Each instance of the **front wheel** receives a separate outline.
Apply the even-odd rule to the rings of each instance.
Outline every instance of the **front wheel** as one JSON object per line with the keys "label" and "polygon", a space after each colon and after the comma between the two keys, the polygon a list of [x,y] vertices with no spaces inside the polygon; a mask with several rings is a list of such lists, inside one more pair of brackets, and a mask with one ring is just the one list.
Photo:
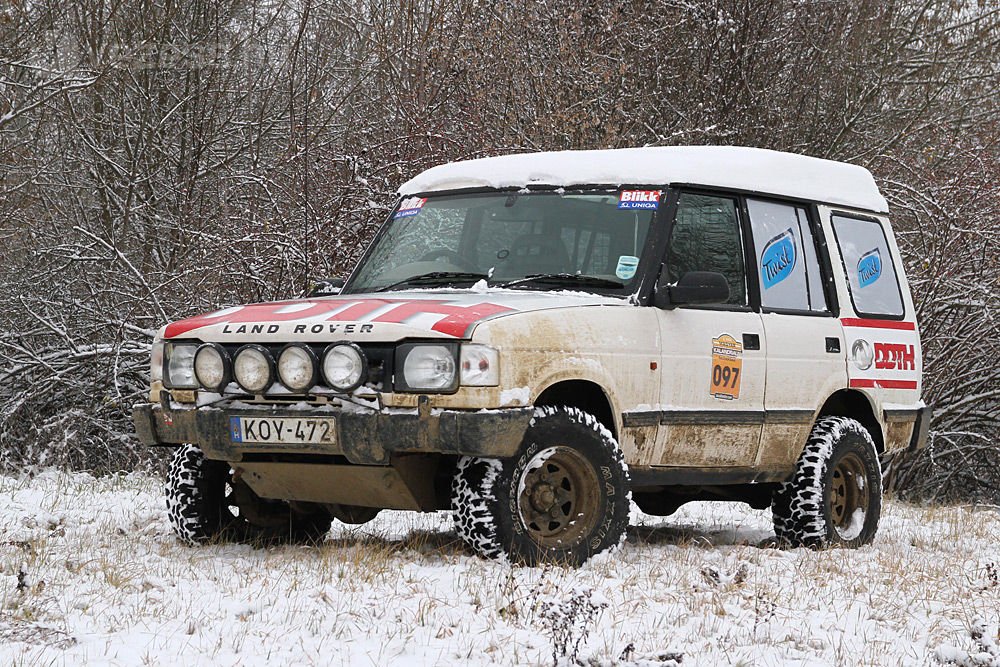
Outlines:
{"label": "front wheel", "polygon": [[199,447],[193,444],[185,444],[175,449],[167,474],[166,495],[168,515],[175,532],[182,541],[190,545],[206,542],[231,540],[255,543],[288,542],[315,542],[321,540],[330,528],[331,518],[327,512],[296,507],[282,501],[259,498],[245,482],[234,480],[228,463],[207,459]]}
{"label": "front wheel", "polygon": [[509,556],[515,562],[531,565],[548,562],[579,566],[593,555],[618,546],[628,525],[629,495],[629,475],[618,444],[610,432],[591,415],[574,408],[544,407],[537,410],[516,457],[506,460],[463,457],[459,462],[453,485],[453,504],[457,529],[462,539],[478,553],[487,557]]}
{"label": "front wheel", "polygon": [[868,431],[857,420],[841,417],[825,417],[818,420],[813,428],[791,479],[780,486],[773,496],[772,509],[775,532],[778,539],[793,546],[834,546],[855,547],[870,543],[874,539],[880,518],[882,499],[882,475],[876,448]]}

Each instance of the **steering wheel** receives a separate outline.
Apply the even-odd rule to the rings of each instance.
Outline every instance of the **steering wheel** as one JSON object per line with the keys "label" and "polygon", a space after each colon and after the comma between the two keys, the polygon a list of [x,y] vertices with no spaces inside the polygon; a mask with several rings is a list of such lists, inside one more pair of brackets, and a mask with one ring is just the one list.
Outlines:
{"label": "steering wheel", "polygon": [[421,256],[419,261],[433,261],[439,258],[446,258],[454,265],[470,271],[475,271],[476,267],[466,258],[457,252],[449,249],[441,247],[430,251]]}

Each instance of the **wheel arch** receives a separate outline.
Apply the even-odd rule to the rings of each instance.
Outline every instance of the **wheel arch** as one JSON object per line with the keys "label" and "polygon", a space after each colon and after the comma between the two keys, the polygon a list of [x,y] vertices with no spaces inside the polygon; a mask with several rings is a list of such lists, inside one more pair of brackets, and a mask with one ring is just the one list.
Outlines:
{"label": "wheel arch", "polygon": [[871,436],[880,455],[884,453],[885,449],[884,435],[881,424],[878,419],[875,407],[867,395],[859,391],[847,389],[843,389],[836,392],[828,398],[816,416],[815,420],[828,416],[837,416],[855,419],[864,426]]}
{"label": "wheel arch", "polygon": [[574,407],[591,414],[612,433],[616,440],[619,440],[619,431],[616,423],[613,405],[606,391],[597,383],[589,380],[575,379],[557,381],[544,389],[533,404],[538,407],[551,406],[563,406]]}

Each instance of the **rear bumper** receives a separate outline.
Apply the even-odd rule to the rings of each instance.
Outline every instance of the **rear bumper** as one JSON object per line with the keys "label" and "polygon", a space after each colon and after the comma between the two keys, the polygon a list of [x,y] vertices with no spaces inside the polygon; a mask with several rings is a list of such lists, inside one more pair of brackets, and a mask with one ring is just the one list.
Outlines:
{"label": "rear bumper", "polygon": [[[491,411],[425,410],[400,413],[297,409],[281,406],[266,406],[240,409],[211,407],[164,410],[160,404],[139,404],[132,411],[138,438],[149,446],[189,443],[198,444],[208,458],[233,462],[242,461],[247,454],[303,454],[344,456],[350,463],[365,465],[388,465],[393,453],[429,453],[503,458],[514,456],[533,416],[533,408],[515,408]],[[230,432],[230,417],[332,417],[336,420],[337,444],[255,445],[233,442]]]}
{"label": "rear bumper", "polygon": [[919,410],[918,409],[908,450],[913,451],[925,448],[927,443],[929,428],[933,414],[931,406],[925,406]]}

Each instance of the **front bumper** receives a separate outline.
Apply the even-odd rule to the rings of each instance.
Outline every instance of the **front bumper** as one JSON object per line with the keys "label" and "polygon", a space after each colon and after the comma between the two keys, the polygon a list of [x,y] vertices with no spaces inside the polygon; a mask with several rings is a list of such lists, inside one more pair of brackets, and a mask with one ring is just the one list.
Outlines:
{"label": "front bumper", "polygon": [[[138,437],[143,443],[151,446],[190,443],[198,444],[209,459],[233,462],[242,461],[246,454],[300,454],[344,456],[350,463],[362,465],[388,465],[393,453],[429,453],[503,458],[514,456],[533,416],[533,408],[513,408],[488,411],[432,410],[428,408],[404,412],[360,411],[297,409],[286,406],[270,406],[234,408],[216,407],[165,409],[159,404],[138,404],[132,411]],[[230,417],[334,417],[338,435],[336,444],[254,445],[233,442],[230,432]]]}

